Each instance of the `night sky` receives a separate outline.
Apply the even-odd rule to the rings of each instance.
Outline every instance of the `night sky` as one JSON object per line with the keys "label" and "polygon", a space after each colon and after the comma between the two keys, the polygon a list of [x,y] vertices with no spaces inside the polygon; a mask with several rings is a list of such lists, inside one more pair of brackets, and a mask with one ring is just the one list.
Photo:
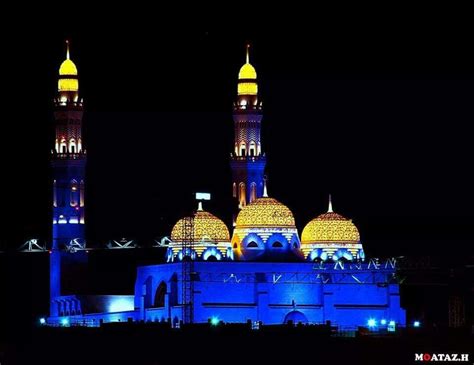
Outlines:
{"label": "night sky", "polygon": [[196,208],[192,194],[197,191],[211,192],[213,198],[206,208],[230,224],[232,207],[229,158],[233,139],[232,103],[236,95],[238,70],[245,60],[245,43],[251,42],[251,62],[258,72],[259,94],[263,101],[262,146],[267,155],[268,192],[293,210],[300,231],[309,220],[327,209],[328,193],[332,194],[335,211],[353,219],[360,231],[364,246],[369,255],[440,253],[448,247],[456,254],[473,253],[472,227],[474,199],[472,169],[472,135],[474,83],[472,43],[462,25],[446,28],[391,26],[316,27],[311,31],[288,30],[283,26],[260,31],[236,33],[204,27],[187,30],[176,27],[119,27],[108,26],[48,31],[32,28],[27,43],[16,42],[8,53],[9,61],[16,66],[15,99],[8,108],[15,110],[6,130],[18,138],[17,148],[6,150],[8,189],[16,199],[7,209],[12,219],[2,237],[4,247],[17,247],[29,236],[47,240],[51,227],[50,207],[51,191],[49,161],[54,136],[52,99],[56,93],[58,68],[65,56],[65,38],[71,40],[71,57],[79,69],[81,95],[85,101],[84,134],[88,152],[86,216],[90,246],[102,246],[111,238],[128,237],[146,241],[169,234],[175,220]]}

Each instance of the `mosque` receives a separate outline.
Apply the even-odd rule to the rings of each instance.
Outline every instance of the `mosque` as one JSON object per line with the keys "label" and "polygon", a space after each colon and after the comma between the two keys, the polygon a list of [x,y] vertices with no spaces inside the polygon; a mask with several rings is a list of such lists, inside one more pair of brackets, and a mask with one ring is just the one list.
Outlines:
{"label": "mosque", "polygon": [[289,323],[319,324],[330,323],[341,328],[355,328],[359,326],[405,326],[405,310],[401,308],[395,260],[366,259],[358,230],[352,221],[335,212],[330,197],[327,212],[318,215],[305,226],[300,237],[293,215],[289,208],[268,194],[264,174],[266,158],[262,148],[260,134],[264,107],[258,96],[257,72],[250,62],[247,46],[246,61],[238,73],[237,95],[233,108],[235,139],[230,161],[232,177],[232,193],[239,210],[231,232],[222,220],[205,210],[205,202],[200,201],[194,215],[179,220],[172,229],[168,240],[163,242],[166,252],[165,263],[138,267],[133,295],[66,295],[62,289],[64,279],[60,273],[67,267],[87,264],[87,250],[85,240],[84,198],[86,153],[81,135],[83,107],[79,94],[78,70],[70,58],[68,45],[66,60],[60,65],[57,96],[54,101],[56,134],[55,145],[52,151],[53,189],[53,238],[50,253],[50,316],[42,321],[48,325],[72,325],[99,326],[102,322],[165,321],[176,327],[183,323],[203,323],[216,320],[232,323],[262,323],[267,325]]}

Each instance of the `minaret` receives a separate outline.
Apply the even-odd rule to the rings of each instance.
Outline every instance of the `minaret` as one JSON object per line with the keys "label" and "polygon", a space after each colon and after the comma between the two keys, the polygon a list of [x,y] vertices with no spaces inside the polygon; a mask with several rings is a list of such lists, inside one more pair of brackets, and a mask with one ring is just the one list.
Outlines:
{"label": "minaret", "polygon": [[[84,193],[86,154],[83,148],[82,129],[83,105],[79,97],[79,89],[78,74],[76,66],[70,58],[69,43],[66,42],[67,49],[66,56],[59,69],[58,88],[57,96],[54,100],[55,144],[52,153],[53,199],[53,213],[52,248],[50,254],[50,297],[54,298],[65,293],[61,293],[61,266],[65,265],[65,261],[72,264],[85,261],[85,251],[74,252],[84,246],[85,238]],[[62,256],[68,256],[68,260],[61,260]]]}
{"label": "minaret", "polygon": [[233,185],[233,195],[237,200],[240,208],[260,197],[262,197],[264,188],[264,171],[266,162],[266,158],[262,150],[260,138],[261,123],[262,117],[262,103],[258,98],[258,92],[257,75],[255,69],[249,62],[249,47],[247,44],[246,62],[241,68],[238,77],[237,99],[234,103],[233,109],[234,129],[235,133],[234,146],[234,150],[231,156],[231,162]]}

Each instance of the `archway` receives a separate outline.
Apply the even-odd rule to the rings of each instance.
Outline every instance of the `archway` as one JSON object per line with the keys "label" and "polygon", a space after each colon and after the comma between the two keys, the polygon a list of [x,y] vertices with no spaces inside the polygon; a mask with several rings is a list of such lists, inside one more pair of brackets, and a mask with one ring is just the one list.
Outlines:
{"label": "archway", "polygon": [[167,286],[165,282],[163,281],[162,281],[156,290],[154,300],[153,307],[164,307],[165,305],[165,299],[167,291]]}

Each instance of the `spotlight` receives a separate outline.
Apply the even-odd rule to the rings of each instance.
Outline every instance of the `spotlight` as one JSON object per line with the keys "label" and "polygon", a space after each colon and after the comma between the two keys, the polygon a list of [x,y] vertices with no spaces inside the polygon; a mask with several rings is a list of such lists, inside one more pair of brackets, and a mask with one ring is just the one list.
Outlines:
{"label": "spotlight", "polygon": [[44,318],[40,318],[39,321],[40,324],[42,325],[46,324],[46,319]]}
{"label": "spotlight", "polygon": [[215,317],[212,317],[210,322],[212,326],[216,326],[219,325],[220,321],[219,322],[219,318],[214,316]]}
{"label": "spotlight", "polygon": [[382,319],[381,321],[381,325],[386,325],[387,324],[387,320],[386,319]]}
{"label": "spotlight", "polygon": [[377,323],[378,322],[374,319],[372,318],[370,319],[369,319],[367,323],[369,328],[373,328],[376,327]]}
{"label": "spotlight", "polygon": [[61,325],[64,326],[68,326],[69,324],[69,320],[68,318],[65,318],[61,319]]}
{"label": "spotlight", "polygon": [[395,326],[395,320],[394,322],[393,320],[389,322],[390,327],[391,326]]}
{"label": "spotlight", "polygon": [[420,322],[418,321],[414,321],[413,326],[416,328],[420,327]]}

